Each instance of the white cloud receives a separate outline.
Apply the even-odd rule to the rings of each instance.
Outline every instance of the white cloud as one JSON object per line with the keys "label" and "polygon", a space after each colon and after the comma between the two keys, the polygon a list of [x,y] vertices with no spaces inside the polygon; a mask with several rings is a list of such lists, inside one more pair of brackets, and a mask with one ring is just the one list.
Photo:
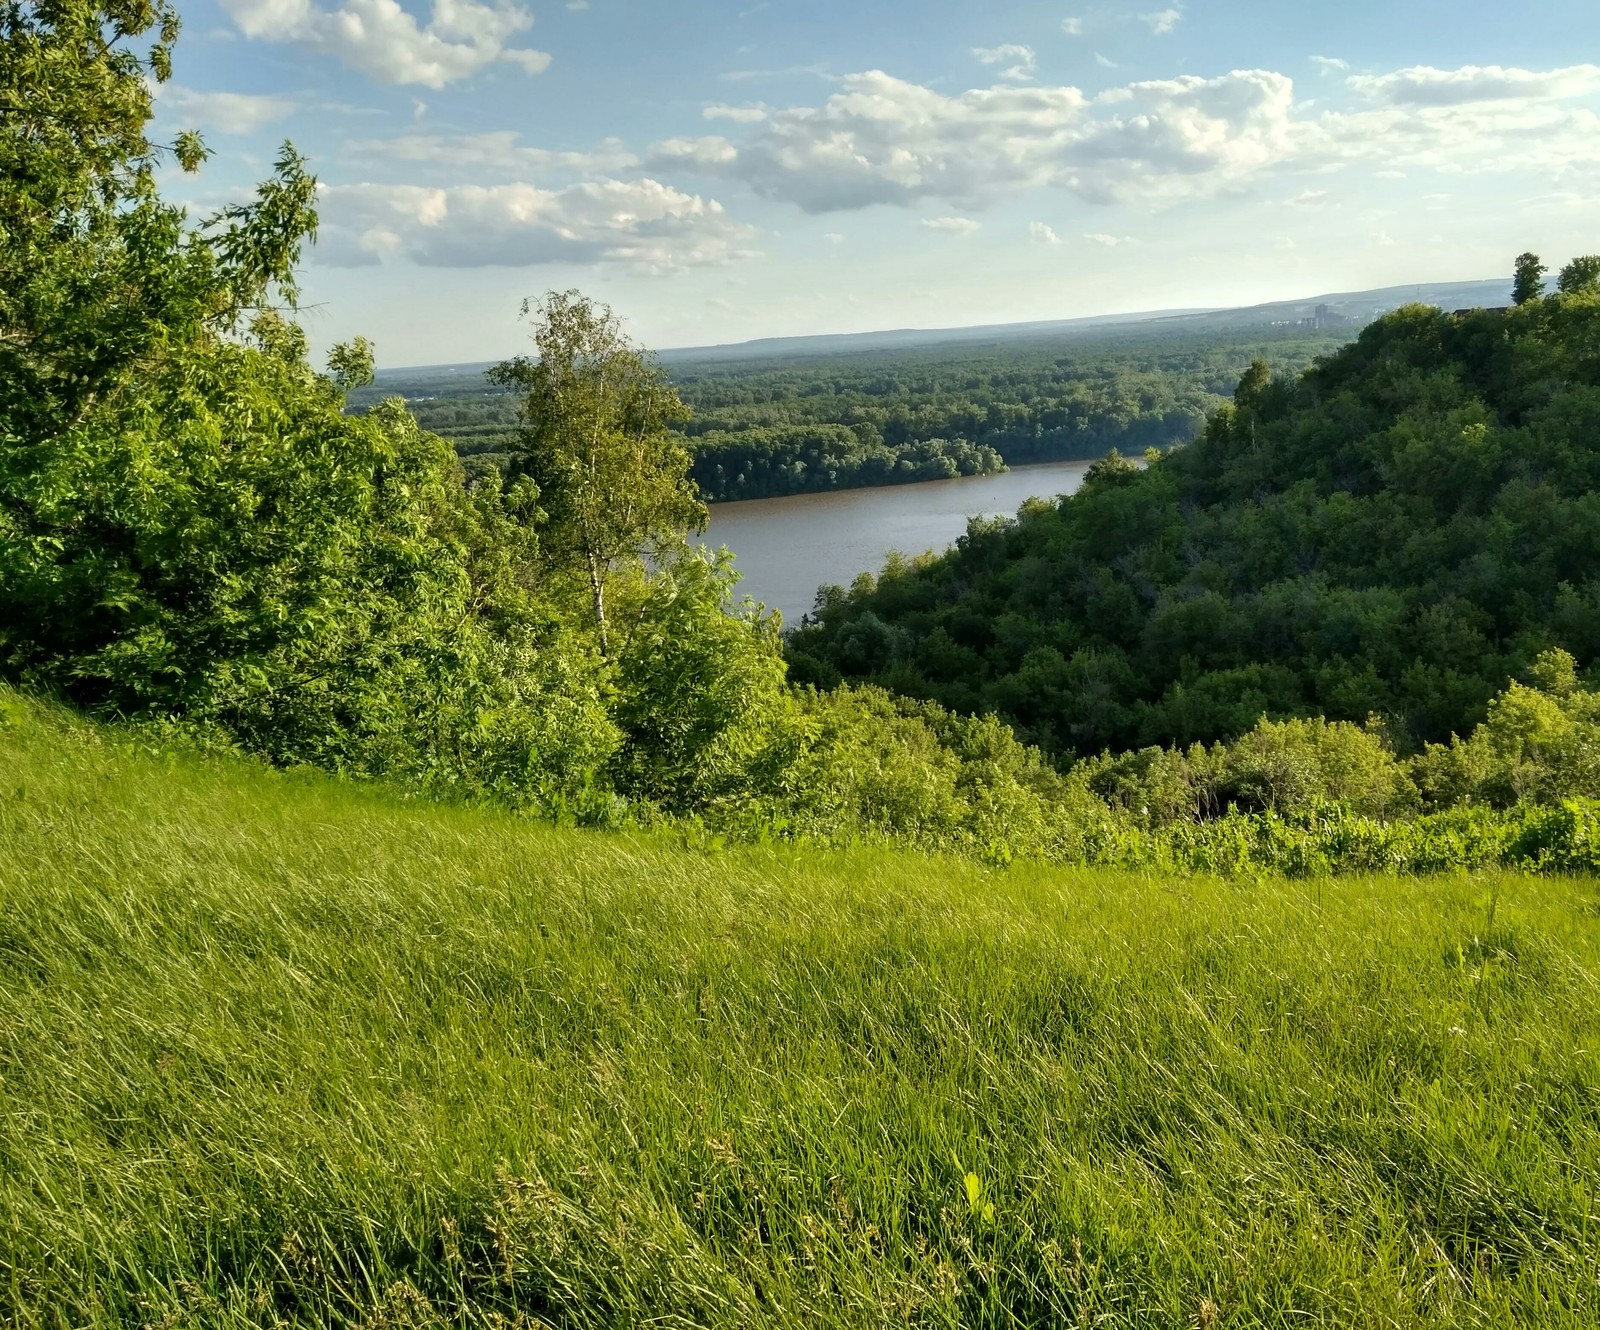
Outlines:
{"label": "white cloud", "polygon": [[1138,243],[1134,237],[1128,236],[1121,236],[1105,233],[1085,233],[1083,238],[1091,243],[1108,248],[1113,248],[1123,245],[1129,245]]}
{"label": "white cloud", "polygon": [[324,186],[318,197],[323,229],[315,257],[336,266],[359,266],[397,258],[432,267],[530,266],[551,263],[615,263],[654,273],[727,262],[749,255],[754,231],[729,219],[720,203],[684,193],[651,179],[633,181],[601,180],[552,191],[526,183],[445,187],[364,184]]}
{"label": "white cloud", "polygon": [[1140,15],[1140,19],[1149,26],[1153,34],[1158,36],[1170,34],[1176,27],[1183,16],[1181,9],[1175,7]]}
{"label": "white cloud", "polygon": [[1085,25],[1082,17],[1067,17],[1062,20],[1061,29],[1066,35],[1075,37],[1083,34]]}
{"label": "white cloud", "polygon": [[973,219],[956,216],[945,216],[923,220],[922,225],[928,228],[965,236],[973,234],[980,229],[981,224]]}
{"label": "white cloud", "polygon": [[551,61],[545,52],[507,46],[510,40],[533,25],[532,14],[513,0],[433,0],[430,20],[424,27],[395,0],[344,0],[331,10],[312,0],[219,0],[244,35],[261,40],[292,42],[337,57],[343,64],[385,84],[419,84],[438,89],[500,61],[515,64],[531,75],[542,72]]}
{"label": "white cloud", "polygon": [[1101,53],[1097,52],[1094,57],[1097,65],[1102,68],[1109,69],[1115,69],[1119,67],[1117,63]]}
{"label": "white cloud", "polygon": [[826,66],[820,63],[800,66],[789,66],[777,68],[745,68],[728,71],[720,76],[724,81],[739,82],[806,75],[830,81],[833,77]]}
{"label": "white cloud", "polygon": [[1006,66],[998,75],[1003,79],[1014,82],[1028,82],[1034,77],[1036,70],[1036,54],[1032,48],[1026,45],[1004,44],[990,48],[973,48],[972,54],[981,63],[987,66]]}
{"label": "white cloud", "polygon": [[538,75],[548,69],[553,59],[549,53],[530,48],[506,49],[500,53],[499,60],[520,66],[529,75]]}
{"label": "white cloud", "polygon": [[768,118],[769,110],[764,104],[733,105],[716,103],[704,106],[702,112],[703,118],[707,120],[725,120],[737,123],[758,123]]}
{"label": "white cloud", "polygon": [[1209,195],[1290,154],[1287,134],[1293,85],[1281,75],[1249,70],[1210,80],[1194,77],[1129,85],[1109,104],[1095,104],[1073,87],[1031,88],[1000,86],[950,96],[876,72],[845,76],[841,91],[821,106],[776,110],[739,145],[722,138],[674,143],[673,154],[746,181],[759,191],[816,213],[933,198],[978,207],[1002,196],[1049,185],[1064,188],[1090,201],[1153,204]]}
{"label": "white cloud", "polygon": [[1396,106],[1441,107],[1510,100],[1544,100],[1580,96],[1600,90],[1600,66],[1583,64],[1541,72],[1495,66],[1468,66],[1448,71],[1422,65],[1379,76],[1355,75],[1347,81],[1352,88],[1374,100]]}
{"label": "white cloud", "polygon": [[1469,66],[1448,72],[1422,66],[1377,76],[1352,76],[1347,82],[1367,99],[1369,107],[1342,114],[1326,113],[1315,122],[1319,151],[1332,161],[1364,161],[1382,165],[1379,174],[1425,169],[1451,173],[1479,173],[1523,169],[1556,177],[1573,168],[1600,166],[1600,117],[1586,107],[1565,105],[1572,99],[1600,91],[1600,67],[1584,64],[1545,71]]}
{"label": "white cloud", "polygon": [[[1090,97],[1076,87],[998,85],[950,94],[875,71],[847,75],[821,104],[773,108],[726,136],[677,139],[656,146],[646,164],[662,170],[675,164],[742,181],[758,192],[815,213],[938,200],[968,214],[1004,198],[1041,188],[1063,189],[1088,202],[1154,209],[1231,192],[1277,172],[1324,172],[1357,165],[1373,172],[1428,169],[1441,172],[1530,170],[1558,177],[1571,167],[1600,167],[1600,115],[1564,102],[1578,90],[1600,86],[1600,68],[1579,66],[1542,73],[1468,68],[1444,74],[1415,70],[1351,80],[1364,95],[1354,110],[1333,113],[1296,98],[1293,82],[1283,74],[1260,69],[1127,83]],[[1326,189],[1307,189],[1288,201],[1303,208],[1332,202]]]}
{"label": "white cloud", "polygon": [[1350,67],[1348,62],[1339,58],[1314,55],[1310,57],[1311,63],[1319,68],[1323,74],[1328,74],[1347,71]]}
{"label": "white cloud", "polygon": [[228,134],[250,133],[266,125],[286,118],[296,112],[297,104],[293,97],[202,91],[171,83],[150,85],[161,109],[188,126]]}
{"label": "white cloud", "polygon": [[523,177],[530,173],[569,172],[588,175],[626,170],[641,164],[638,157],[625,149],[617,139],[607,139],[589,152],[557,151],[523,145],[515,131],[494,131],[465,135],[412,134],[383,139],[350,140],[343,145],[342,156],[354,161],[421,163],[455,172],[471,172],[476,180],[490,173]]}
{"label": "white cloud", "polygon": [[1057,245],[1061,243],[1059,236],[1052,227],[1041,221],[1032,221],[1029,225],[1029,239],[1034,243],[1050,245]]}
{"label": "white cloud", "polygon": [[677,167],[704,170],[715,170],[732,166],[738,159],[738,151],[731,141],[721,136],[677,137],[657,142],[649,150],[648,161],[651,166],[659,168]]}

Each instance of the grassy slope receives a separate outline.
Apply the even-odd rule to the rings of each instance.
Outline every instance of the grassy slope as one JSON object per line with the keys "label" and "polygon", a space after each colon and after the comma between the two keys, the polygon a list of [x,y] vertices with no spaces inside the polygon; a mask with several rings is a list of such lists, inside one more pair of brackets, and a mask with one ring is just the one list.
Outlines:
{"label": "grassy slope", "polygon": [[1594,882],[1501,878],[1248,885],[975,867],[875,853],[691,852],[666,839],[551,830],[487,814],[407,805],[337,783],[135,751],[57,716],[14,703],[0,731],[0,1322],[22,1325],[640,1325],[1592,1326],[1600,1321],[1600,944]]}

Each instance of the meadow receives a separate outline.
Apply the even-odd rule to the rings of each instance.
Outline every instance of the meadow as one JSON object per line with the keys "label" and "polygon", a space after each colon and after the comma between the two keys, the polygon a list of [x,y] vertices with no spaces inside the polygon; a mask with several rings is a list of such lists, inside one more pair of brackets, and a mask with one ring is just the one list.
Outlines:
{"label": "meadow", "polygon": [[1593,879],[1480,875],[1252,881],[978,864],[876,849],[698,848],[680,833],[567,830],[504,814],[409,801],[378,788],[174,749],[155,730],[107,730],[7,693],[0,728],[0,1322],[16,1327],[362,1326],[1591,1326],[1600,1320],[1600,893]]}

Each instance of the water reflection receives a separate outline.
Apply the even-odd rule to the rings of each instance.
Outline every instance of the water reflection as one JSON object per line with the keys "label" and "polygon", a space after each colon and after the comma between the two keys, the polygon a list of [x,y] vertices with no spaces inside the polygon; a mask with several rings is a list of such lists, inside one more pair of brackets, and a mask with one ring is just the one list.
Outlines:
{"label": "water reflection", "polygon": [[970,516],[1011,515],[1031,496],[1049,497],[1075,491],[1092,462],[1080,461],[1021,467],[997,476],[967,477],[918,484],[736,502],[711,506],[709,530],[702,539],[711,546],[727,545],[744,577],[739,590],[782,612],[786,624],[795,624],[812,605],[819,584],[849,584],[860,571],[879,571],[891,549],[910,556],[928,549],[943,550],[964,533]]}

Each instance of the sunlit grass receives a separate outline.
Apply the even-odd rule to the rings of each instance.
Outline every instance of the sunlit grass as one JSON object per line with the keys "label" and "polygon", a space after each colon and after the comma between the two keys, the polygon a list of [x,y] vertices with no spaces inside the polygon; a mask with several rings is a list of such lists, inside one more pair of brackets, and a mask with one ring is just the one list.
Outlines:
{"label": "sunlit grass", "polygon": [[0,730],[0,1321],[25,1327],[257,1325],[1592,1326],[1600,1322],[1600,930],[1595,882],[1511,877],[1250,884],[969,865],[885,853],[754,849],[702,854],[665,835],[602,835],[405,802],[335,781],[149,752],[14,701]]}

